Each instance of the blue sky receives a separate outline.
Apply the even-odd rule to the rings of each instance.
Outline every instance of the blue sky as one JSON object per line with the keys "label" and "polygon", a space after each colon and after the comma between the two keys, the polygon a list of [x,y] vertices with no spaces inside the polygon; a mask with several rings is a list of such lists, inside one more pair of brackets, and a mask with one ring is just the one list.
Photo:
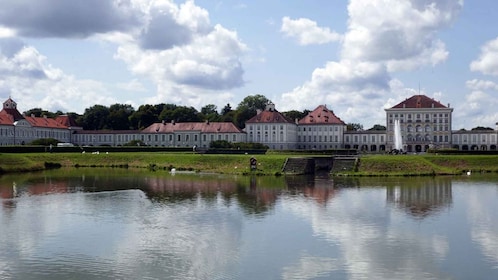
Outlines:
{"label": "blue sky", "polygon": [[20,0],[16,1],[0,0],[0,98],[13,97],[21,112],[36,107],[46,110],[83,113],[84,109],[95,105],[130,104],[136,109],[143,104],[173,103],[197,108],[214,103],[220,111],[228,102],[234,109],[247,95],[262,94],[274,102],[278,111],[313,109],[323,103],[345,122],[361,123],[366,128],[385,123],[385,110],[415,94],[424,94],[454,108],[452,129],[471,128],[478,126],[495,127],[498,117],[498,40],[497,20],[492,13],[498,9],[497,1],[430,0],[360,0],[340,1],[320,0],[224,1],[208,0],[186,1],[154,0]]}

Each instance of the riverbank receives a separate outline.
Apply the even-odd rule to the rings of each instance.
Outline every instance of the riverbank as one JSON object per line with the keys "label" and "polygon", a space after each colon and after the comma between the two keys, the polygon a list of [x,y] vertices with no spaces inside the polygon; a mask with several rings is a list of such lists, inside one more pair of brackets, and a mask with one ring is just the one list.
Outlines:
{"label": "riverbank", "polygon": [[[229,174],[281,175],[282,169],[286,159],[293,155],[275,154],[256,155],[257,163],[257,170],[250,171],[249,161],[252,155],[196,154],[189,152],[183,153],[139,152],[137,153],[101,153],[97,154],[87,153],[37,153],[15,154],[6,153],[0,154],[0,173],[40,171],[50,168],[63,167],[89,167],[146,168],[157,171],[169,171],[173,168],[178,171],[187,171]],[[362,156],[355,171],[343,173],[336,175],[359,176],[409,176],[450,175],[461,174],[468,171],[475,172],[498,172],[498,155],[440,155],[426,154],[424,155],[370,155]]]}

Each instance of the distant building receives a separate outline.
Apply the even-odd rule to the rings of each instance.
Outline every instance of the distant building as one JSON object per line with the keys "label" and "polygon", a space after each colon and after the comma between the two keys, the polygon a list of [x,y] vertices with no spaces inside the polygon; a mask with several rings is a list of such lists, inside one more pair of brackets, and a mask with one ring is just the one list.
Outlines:
{"label": "distant building", "polygon": [[344,149],[354,149],[363,152],[370,152],[375,153],[382,152],[380,153],[386,152],[386,145],[387,147],[386,138],[386,130],[363,130],[361,131],[346,131],[344,134]]}
{"label": "distant building", "polygon": [[65,124],[63,119],[67,116],[60,116],[55,119],[46,117],[24,116],[17,109],[17,104],[9,97],[3,104],[2,112],[0,110],[0,145],[23,145],[41,138],[53,138],[63,142],[71,142],[71,130],[76,128],[69,127]]}
{"label": "distant building", "polygon": [[429,148],[446,149],[451,148],[452,120],[452,116],[453,108],[446,106],[435,100],[424,95],[415,95],[386,110],[387,146],[388,150],[394,149],[394,126],[395,120],[399,120],[400,124],[403,146],[403,150],[409,152],[426,152]]}
{"label": "distant building", "polygon": [[415,95],[386,110],[386,130],[347,131],[346,124],[325,105],[320,105],[300,120],[290,120],[276,110],[274,104],[270,103],[245,123],[245,129],[241,130],[231,122],[191,122],[183,123],[167,122],[155,123],[142,130],[84,130],[76,125],[73,119],[65,114],[54,119],[46,117],[23,116],[17,109],[17,105],[10,97],[6,100],[0,113],[0,145],[24,145],[41,138],[54,138],[61,142],[84,146],[98,146],[102,145],[117,146],[136,140],[150,146],[207,148],[212,141],[223,140],[230,142],[244,142],[261,143],[275,150],[286,150],[299,149],[308,150],[317,149],[321,150],[332,149],[355,149],[362,152],[381,153],[394,149],[394,122],[399,119],[403,148],[406,152],[424,152],[431,148],[444,149],[451,148],[461,150],[497,150],[498,142],[498,122],[494,130],[452,131],[452,108],[424,95]]}
{"label": "distant building", "polygon": [[464,130],[454,131],[452,133],[452,148],[466,151],[473,150],[471,151],[480,150],[484,151],[491,150],[497,150],[498,140],[498,124],[497,122],[495,130],[474,130],[468,131]]}
{"label": "distant building", "polygon": [[258,111],[256,115],[244,123],[246,124],[245,130],[247,134],[247,141],[254,143],[261,143],[267,146],[271,149],[280,150],[297,149],[297,127],[296,123],[288,119],[275,109],[275,105],[272,103],[268,103],[264,111]]}
{"label": "distant building", "polygon": [[180,123],[170,122],[154,123],[140,132],[141,139],[145,144],[155,146],[180,147],[193,147],[208,148],[211,142],[214,141],[223,140],[234,143],[239,142],[246,142],[246,133],[240,129],[231,122],[192,122]]}
{"label": "distant building", "polygon": [[298,126],[298,149],[339,149],[344,148],[343,136],[346,131],[346,124],[324,105],[320,105],[303,118],[297,122]]}

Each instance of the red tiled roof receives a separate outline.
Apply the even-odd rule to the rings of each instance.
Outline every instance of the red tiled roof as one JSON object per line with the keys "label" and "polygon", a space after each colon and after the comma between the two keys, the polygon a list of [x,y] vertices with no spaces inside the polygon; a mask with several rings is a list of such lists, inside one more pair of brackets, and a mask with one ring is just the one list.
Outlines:
{"label": "red tiled roof", "polygon": [[3,108],[2,112],[4,112],[9,115],[12,116],[13,120],[16,121],[24,118],[20,112],[16,109],[12,108]]}
{"label": "red tiled roof", "polygon": [[294,123],[288,119],[279,112],[275,110],[265,110],[245,122],[248,123]]}
{"label": "red tiled roof", "polygon": [[300,120],[299,119],[299,124],[302,125],[307,124],[305,125],[314,124],[338,124],[345,125],[345,123],[333,113],[334,112],[330,110],[324,105],[319,105],[316,109],[311,112],[306,116]]}
{"label": "red tiled roof", "polygon": [[62,125],[68,127],[78,127],[74,119],[67,115],[60,115],[55,118],[56,121]]}
{"label": "red tiled roof", "polygon": [[155,123],[146,128],[141,131],[143,133],[170,133],[186,131],[199,131],[203,133],[244,133],[240,129],[230,122],[196,122],[174,123],[166,123]]}
{"label": "red tiled roof", "polygon": [[1,112],[0,110],[0,125],[13,125],[14,120],[12,116],[4,111],[3,109]]}
{"label": "red tiled roof", "polygon": [[23,117],[34,127],[39,127],[52,128],[67,129],[68,127],[59,123],[55,119],[46,117]]}
{"label": "red tiled roof", "polygon": [[448,108],[439,102],[424,95],[415,95],[394,106],[393,109],[396,108]]}

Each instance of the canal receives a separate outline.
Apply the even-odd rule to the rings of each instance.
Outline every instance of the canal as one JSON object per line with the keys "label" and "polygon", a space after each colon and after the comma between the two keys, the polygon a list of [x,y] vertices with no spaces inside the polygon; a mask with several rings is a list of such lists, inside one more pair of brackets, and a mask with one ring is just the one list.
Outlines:
{"label": "canal", "polygon": [[327,176],[261,177],[157,172],[121,169],[86,169],[80,168],[39,173],[6,175],[0,177],[0,280],[9,279],[498,279],[498,174],[476,174],[452,177],[416,177],[332,178]]}

